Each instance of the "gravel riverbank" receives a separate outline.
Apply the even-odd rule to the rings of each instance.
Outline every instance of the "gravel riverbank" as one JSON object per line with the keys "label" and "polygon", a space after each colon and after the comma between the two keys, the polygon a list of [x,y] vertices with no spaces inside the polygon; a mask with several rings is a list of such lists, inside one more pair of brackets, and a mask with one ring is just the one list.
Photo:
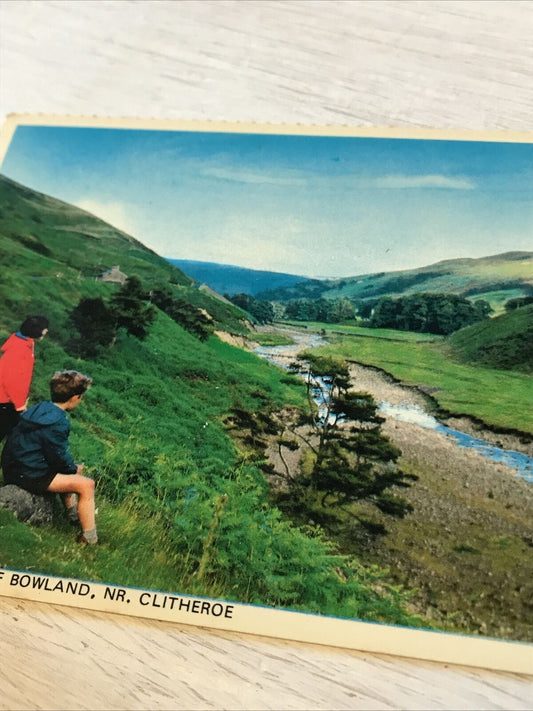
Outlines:
{"label": "gravel riverbank", "polygon": [[[378,402],[389,402],[393,405],[399,405],[406,404],[415,405],[429,412],[434,408],[434,403],[430,396],[415,387],[407,386],[397,382],[393,377],[376,368],[354,363],[350,363],[350,370],[353,381],[354,388],[371,393]],[[526,435],[520,436],[516,434],[497,432],[465,416],[452,416],[445,418],[440,418],[441,422],[447,426],[491,443],[501,448],[515,450],[533,457],[533,439]]]}
{"label": "gravel riverbank", "polygon": [[[389,533],[369,546],[368,552],[373,561],[389,567],[394,578],[416,591],[413,600],[414,609],[440,624],[445,624],[464,631],[533,641],[533,486],[517,476],[514,469],[492,461],[472,450],[459,447],[456,442],[442,433],[413,424],[387,417],[382,430],[402,451],[401,463],[405,470],[417,474],[420,478],[409,490],[400,492],[412,503],[414,511],[404,519],[386,522]],[[397,405],[409,403],[423,408],[427,406],[426,396],[412,388],[393,382],[384,374],[374,369],[352,364],[351,369],[355,388],[372,393],[377,400]],[[520,444],[508,435],[508,446]]]}

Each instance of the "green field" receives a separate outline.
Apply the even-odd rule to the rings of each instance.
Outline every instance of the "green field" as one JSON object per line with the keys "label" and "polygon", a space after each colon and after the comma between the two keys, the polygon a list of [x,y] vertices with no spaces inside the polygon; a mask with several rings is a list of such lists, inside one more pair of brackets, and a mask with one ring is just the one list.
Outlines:
{"label": "green field", "polygon": [[[358,326],[354,324],[330,324],[315,322],[306,322],[306,327],[312,331],[324,331],[327,338],[327,334],[343,334],[355,336],[404,342],[427,342],[440,341],[444,337],[433,334],[425,333],[419,333],[389,329],[368,328]],[[289,324],[296,328],[302,328],[302,322],[294,321],[285,321],[282,323]]]}
{"label": "green field", "polygon": [[466,415],[477,418],[494,427],[515,430],[533,434],[533,414],[531,406],[533,399],[533,378],[525,374],[485,367],[460,364],[450,358],[443,343],[417,343],[415,337],[419,335],[414,333],[411,342],[390,341],[386,339],[351,336],[336,336],[331,345],[324,347],[325,351],[365,364],[381,368],[406,384],[429,388],[439,407],[453,414]]}
{"label": "green field", "polygon": [[493,310],[492,316],[496,316],[505,312],[504,306],[507,301],[514,298],[519,298],[524,296],[524,289],[518,289],[498,290],[485,292],[480,297],[470,297],[474,302],[480,298],[489,302]]}
{"label": "green field", "polygon": [[290,345],[295,342],[290,336],[277,332],[255,332],[250,334],[250,338],[262,346],[281,346]]}

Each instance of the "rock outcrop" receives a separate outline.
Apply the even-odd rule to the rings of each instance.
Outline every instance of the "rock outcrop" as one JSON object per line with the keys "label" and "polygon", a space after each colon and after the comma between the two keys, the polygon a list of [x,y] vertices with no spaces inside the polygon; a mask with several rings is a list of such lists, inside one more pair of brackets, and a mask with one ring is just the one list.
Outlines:
{"label": "rock outcrop", "polygon": [[51,523],[53,517],[54,501],[55,495],[51,494],[39,495],[33,494],[17,486],[11,484],[0,487],[0,508],[12,510],[19,521],[28,523],[36,526],[45,525]]}

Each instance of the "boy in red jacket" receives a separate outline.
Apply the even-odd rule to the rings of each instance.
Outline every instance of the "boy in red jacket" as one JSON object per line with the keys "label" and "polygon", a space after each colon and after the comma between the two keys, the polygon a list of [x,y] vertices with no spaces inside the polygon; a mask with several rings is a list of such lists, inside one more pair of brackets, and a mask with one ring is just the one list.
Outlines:
{"label": "boy in red jacket", "polygon": [[17,423],[21,413],[25,412],[33,372],[34,358],[34,341],[42,339],[48,331],[49,320],[43,316],[31,316],[26,319],[21,326],[19,331],[11,335],[1,348],[3,354],[0,360],[0,442]]}

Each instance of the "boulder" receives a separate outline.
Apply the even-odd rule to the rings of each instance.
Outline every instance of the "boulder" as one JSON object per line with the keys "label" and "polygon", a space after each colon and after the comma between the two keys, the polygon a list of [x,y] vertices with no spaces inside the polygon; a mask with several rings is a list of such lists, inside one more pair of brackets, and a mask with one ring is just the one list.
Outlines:
{"label": "boulder", "polygon": [[28,523],[36,526],[49,524],[52,522],[55,494],[47,494],[41,495],[33,494],[15,485],[10,484],[0,487],[0,508],[12,510],[19,521]]}

